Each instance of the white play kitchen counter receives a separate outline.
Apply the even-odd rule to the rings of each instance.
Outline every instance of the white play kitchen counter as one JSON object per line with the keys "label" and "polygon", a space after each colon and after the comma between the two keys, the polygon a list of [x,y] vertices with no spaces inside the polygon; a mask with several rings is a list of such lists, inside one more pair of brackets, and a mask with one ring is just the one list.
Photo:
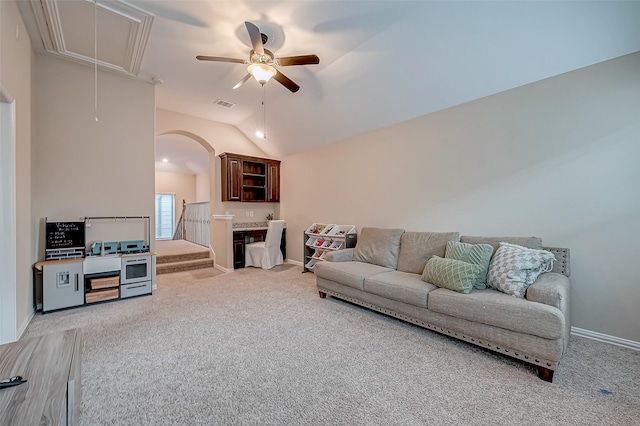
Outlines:
{"label": "white play kitchen counter", "polygon": [[[43,313],[95,303],[151,294],[155,275],[154,254],[149,250],[151,237],[150,216],[111,216],[109,217],[86,217],[80,220],[52,221],[45,218],[45,260],[34,264],[36,289],[34,292],[36,308],[41,308]],[[41,306],[39,302],[38,282],[36,278],[42,275]]]}
{"label": "white play kitchen counter", "polygon": [[154,252],[130,254],[119,254],[72,259],[41,261],[34,265],[36,272],[42,275],[42,313],[100,302],[151,294],[153,285],[153,264]]}

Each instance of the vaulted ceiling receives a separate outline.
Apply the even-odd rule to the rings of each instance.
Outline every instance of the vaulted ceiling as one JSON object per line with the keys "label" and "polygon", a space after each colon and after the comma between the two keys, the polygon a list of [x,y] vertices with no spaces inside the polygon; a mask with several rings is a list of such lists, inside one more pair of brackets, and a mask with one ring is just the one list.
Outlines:
{"label": "vaulted ceiling", "polygon": [[[328,1],[135,1],[77,0],[22,0],[18,3],[36,50],[57,55],[92,66],[95,53],[101,68],[123,73],[149,82],[156,81],[156,107],[234,125],[270,156],[279,158],[389,125],[640,50],[640,2],[574,2]],[[251,21],[270,39],[265,46],[279,57],[314,53],[320,57],[319,65],[280,67],[281,71],[302,87],[294,94],[273,80],[265,85],[266,117],[262,106],[263,88],[252,79],[238,89],[231,89],[247,72],[244,64],[197,61],[196,54],[248,59],[251,44],[244,22]],[[229,109],[214,103],[218,99],[235,105]],[[267,130],[267,139],[257,138],[255,131]],[[93,35],[97,32],[97,50]]]}

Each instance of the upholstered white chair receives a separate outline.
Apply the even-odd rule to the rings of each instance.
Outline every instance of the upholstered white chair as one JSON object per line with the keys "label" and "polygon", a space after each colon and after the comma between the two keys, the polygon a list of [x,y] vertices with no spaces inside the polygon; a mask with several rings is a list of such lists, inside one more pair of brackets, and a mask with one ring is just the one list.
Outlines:
{"label": "upholstered white chair", "polygon": [[273,220],[270,221],[266,236],[264,241],[247,244],[245,248],[245,266],[250,266],[259,267],[263,269],[270,269],[277,265],[284,264],[283,255],[280,249],[280,244],[285,221],[283,220]]}

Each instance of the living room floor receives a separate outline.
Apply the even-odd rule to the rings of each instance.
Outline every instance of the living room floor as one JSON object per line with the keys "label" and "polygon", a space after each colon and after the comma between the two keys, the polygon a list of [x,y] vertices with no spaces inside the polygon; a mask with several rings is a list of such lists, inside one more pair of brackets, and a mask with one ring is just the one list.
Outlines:
{"label": "living room floor", "polygon": [[156,240],[155,250],[156,255],[161,256],[175,255],[196,253],[205,252],[209,252],[209,249],[203,246],[184,240]]}
{"label": "living room floor", "polygon": [[632,425],[640,418],[640,353],[574,336],[552,383],[539,380],[532,366],[333,298],[319,299],[315,286],[315,276],[290,263],[267,270],[250,268],[215,275],[192,271],[157,276],[158,288],[153,295],[36,316],[26,334],[32,336],[76,327],[83,328],[81,425],[119,424],[144,425],[165,424],[314,424],[377,425],[467,424],[579,424]]}

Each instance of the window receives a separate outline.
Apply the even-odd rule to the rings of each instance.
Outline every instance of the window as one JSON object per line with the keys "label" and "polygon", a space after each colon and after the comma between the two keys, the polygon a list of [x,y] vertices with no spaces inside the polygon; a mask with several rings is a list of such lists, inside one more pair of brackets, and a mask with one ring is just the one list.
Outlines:
{"label": "window", "polygon": [[164,239],[172,239],[174,230],[175,218],[175,194],[164,194],[158,193],[155,197],[155,236],[157,240]]}

